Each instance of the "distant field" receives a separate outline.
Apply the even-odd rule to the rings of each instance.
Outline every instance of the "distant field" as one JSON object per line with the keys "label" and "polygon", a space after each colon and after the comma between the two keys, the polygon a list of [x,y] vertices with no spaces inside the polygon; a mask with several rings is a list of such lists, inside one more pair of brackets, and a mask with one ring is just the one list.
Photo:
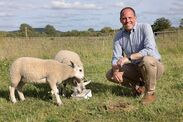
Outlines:
{"label": "distant field", "polygon": [[[0,121],[5,122],[68,122],[105,122],[128,121],[183,121],[183,47],[183,33],[174,33],[176,34],[160,35],[156,38],[158,47],[165,65],[166,71],[164,75],[157,83],[157,95],[158,99],[155,103],[145,107],[140,104],[139,103],[140,98],[132,96],[131,89],[121,87],[106,80],[105,75],[106,71],[110,68],[110,64],[112,52],[112,42],[113,36],[99,37],[72,37],[50,38],[32,38],[28,39],[22,38],[0,38]],[[23,90],[26,98],[26,100],[22,102],[18,101],[16,104],[12,104],[9,100],[8,87],[10,83],[9,76],[9,67],[14,59],[24,56],[29,56],[43,58],[53,58],[56,53],[63,48],[77,52],[80,56],[84,64],[86,78],[92,80],[92,83],[86,87],[92,90],[93,97],[88,100],[83,100],[77,101],[67,97],[61,97],[64,105],[59,107],[55,106],[52,99],[50,99],[49,89],[48,85],[38,85],[26,84]],[[72,93],[70,88],[68,85],[67,92]]]}

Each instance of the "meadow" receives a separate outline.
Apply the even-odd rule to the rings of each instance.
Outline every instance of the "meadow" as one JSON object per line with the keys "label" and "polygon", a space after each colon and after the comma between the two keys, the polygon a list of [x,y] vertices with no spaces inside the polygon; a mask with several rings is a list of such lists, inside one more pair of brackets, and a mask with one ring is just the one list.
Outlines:
{"label": "meadow", "polygon": [[[157,101],[154,103],[147,106],[144,106],[139,103],[140,97],[134,97],[130,89],[122,87],[116,84],[109,82],[105,77],[106,71],[111,67],[110,63],[112,54],[112,42],[113,36],[91,37],[64,37],[56,38],[52,37],[44,38],[5,38],[1,37],[0,40],[0,121],[5,122],[110,122],[127,121],[131,122],[136,121],[155,121],[159,122],[170,121],[183,121],[183,47],[183,33],[176,33],[174,34],[169,34],[159,35],[156,37],[157,45],[162,57],[166,70],[162,78],[157,81]],[[9,99],[9,95],[8,86],[10,85],[9,72],[9,67],[14,60],[19,57],[28,56],[49,59],[53,58],[56,53],[62,49],[73,50],[79,54],[84,65],[85,73],[86,78],[92,81],[87,87],[87,88],[92,90],[93,97],[87,100],[75,100],[69,97],[69,95],[66,97],[61,96],[64,105],[59,107],[55,105],[53,99],[51,99],[49,92],[50,88],[46,85],[40,84],[41,85],[31,84],[25,85],[23,89],[26,99],[25,101],[19,101],[15,104],[12,104]],[[68,94],[72,93],[70,85],[67,88]]]}

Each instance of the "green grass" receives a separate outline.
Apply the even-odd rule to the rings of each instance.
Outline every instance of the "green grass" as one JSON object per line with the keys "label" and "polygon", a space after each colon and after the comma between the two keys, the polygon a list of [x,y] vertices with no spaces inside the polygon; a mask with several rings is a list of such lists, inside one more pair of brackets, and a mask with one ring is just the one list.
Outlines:
{"label": "green grass", "polygon": [[[0,121],[5,122],[46,122],[87,122],[97,122],[136,121],[183,121],[183,63],[182,65],[183,57],[183,35],[176,35],[157,36],[157,44],[163,59],[166,69],[165,73],[161,79],[157,83],[157,101],[153,104],[143,107],[139,102],[140,98],[132,96],[131,89],[121,87],[106,80],[105,75],[106,71],[110,68],[110,64],[112,53],[112,36],[102,37],[73,37],[51,38],[31,38],[27,40],[23,38],[0,38]],[[59,107],[54,104],[54,98],[52,101],[51,96],[48,92],[50,89],[48,85],[39,84],[41,85],[26,84],[23,89],[26,99],[24,102],[19,101],[15,104],[12,104],[9,100],[9,96],[8,87],[10,83],[9,76],[9,67],[14,59],[23,56],[30,56],[42,58],[53,58],[56,53],[62,49],[66,49],[75,51],[80,55],[84,65],[86,78],[93,81],[86,87],[92,90],[93,97],[88,100],[74,100],[68,97],[61,97],[64,105]],[[68,86],[68,93],[71,89]]]}

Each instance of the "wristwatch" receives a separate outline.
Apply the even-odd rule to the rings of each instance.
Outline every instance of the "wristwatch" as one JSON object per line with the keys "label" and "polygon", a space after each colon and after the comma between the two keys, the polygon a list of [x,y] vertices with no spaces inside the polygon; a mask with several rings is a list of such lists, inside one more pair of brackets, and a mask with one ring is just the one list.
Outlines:
{"label": "wristwatch", "polygon": [[131,56],[131,54],[128,58],[129,61],[132,61]]}

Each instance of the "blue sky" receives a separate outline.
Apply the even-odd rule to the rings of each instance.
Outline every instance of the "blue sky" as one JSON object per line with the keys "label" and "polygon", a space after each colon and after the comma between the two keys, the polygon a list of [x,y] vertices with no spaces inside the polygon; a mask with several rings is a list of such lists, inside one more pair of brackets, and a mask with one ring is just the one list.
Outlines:
{"label": "blue sky", "polygon": [[52,25],[58,30],[62,31],[81,30],[88,30],[88,28],[92,28],[95,30],[99,30],[105,27],[110,27],[114,29],[118,29],[122,26],[119,20],[119,13],[122,8],[126,6],[132,6],[136,11],[138,19],[138,22],[143,22],[153,24],[157,18],[164,17],[170,20],[174,26],[178,26],[181,18],[183,18],[183,0],[123,0],[33,0],[0,0],[0,31],[10,31],[19,29],[20,24],[24,23],[28,24],[34,28],[44,28],[48,24]]}

